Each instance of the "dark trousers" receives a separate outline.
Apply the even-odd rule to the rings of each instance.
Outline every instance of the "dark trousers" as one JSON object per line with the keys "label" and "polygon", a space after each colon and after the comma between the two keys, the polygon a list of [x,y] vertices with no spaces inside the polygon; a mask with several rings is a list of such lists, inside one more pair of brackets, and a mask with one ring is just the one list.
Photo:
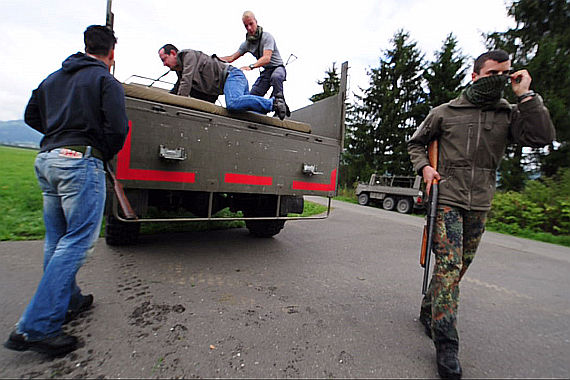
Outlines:
{"label": "dark trousers", "polygon": [[283,94],[283,83],[286,79],[286,71],[284,66],[277,66],[277,67],[265,69],[263,70],[252,87],[250,93],[252,95],[264,96],[266,94],[270,87],[274,87],[271,96],[272,98],[277,94]]}

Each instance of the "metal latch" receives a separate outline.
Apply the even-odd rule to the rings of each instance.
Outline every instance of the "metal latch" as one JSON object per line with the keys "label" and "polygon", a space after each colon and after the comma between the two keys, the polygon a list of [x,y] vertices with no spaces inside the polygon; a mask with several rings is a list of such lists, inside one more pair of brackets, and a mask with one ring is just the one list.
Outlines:
{"label": "metal latch", "polygon": [[160,149],[159,156],[162,158],[170,160],[177,160],[182,161],[187,159],[187,155],[185,149],[185,148],[170,149],[164,146],[165,145],[160,145]]}
{"label": "metal latch", "polygon": [[317,169],[316,165],[314,165],[303,163],[303,167],[302,172],[303,174],[308,176],[317,175],[321,175],[324,173],[322,172],[318,172]]}

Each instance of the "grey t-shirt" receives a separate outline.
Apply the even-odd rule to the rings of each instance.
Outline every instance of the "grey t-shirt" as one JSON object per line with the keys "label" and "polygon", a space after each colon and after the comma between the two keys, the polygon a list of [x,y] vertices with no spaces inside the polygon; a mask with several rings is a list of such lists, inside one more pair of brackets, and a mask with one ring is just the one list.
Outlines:
{"label": "grey t-shirt", "polygon": [[282,60],[274,38],[270,33],[263,31],[260,41],[255,42],[245,41],[239,46],[238,52],[243,55],[247,52],[249,52],[255,56],[258,60],[262,56],[264,50],[272,50],[273,52],[269,63],[263,67],[270,68],[278,66],[283,65],[283,61]]}

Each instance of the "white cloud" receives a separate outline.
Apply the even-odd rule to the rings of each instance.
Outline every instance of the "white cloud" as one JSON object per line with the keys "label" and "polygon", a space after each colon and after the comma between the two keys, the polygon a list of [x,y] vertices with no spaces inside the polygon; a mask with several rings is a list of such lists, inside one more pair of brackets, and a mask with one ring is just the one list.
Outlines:
{"label": "white cloud", "polygon": [[[335,61],[339,67],[343,61],[349,61],[351,91],[368,85],[367,68],[377,67],[382,51],[390,47],[390,40],[398,29],[405,29],[429,59],[440,48],[446,35],[453,32],[465,54],[475,56],[484,51],[484,45],[480,36],[482,32],[503,31],[515,23],[506,16],[504,0],[361,0],[355,1],[295,0],[279,3],[259,0],[241,1],[222,0],[205,2],[181,0],[115,0],[112,5],[115,16],[115,29],[118,39],[115,76],[122,82],[134,74],[155,78],[166,72],[157,56],[158,48],[169,41],[182,49],[189,48],[201,50],[209,54],[227,55],[233,53],[244,39],[245,31],[241,22],[241,14],[246,10],[252,10],[263,27],[275,36],[278,47],[285,61],[292,53],[299,58],[287,67],[288,79],[285,85],[285,95],[292,110],[310,104],[308,98],[321,90],[315,81],[323,78],[325,70]],[[0,72],[0,120],[20,119],[31,92],[45,76],[58,68],[67,56],[83,49],[82,33],[87,25],[105,23],[106,0],[91,0],[78,2],[33,0],[27,1],[5,0],[0,3],[0,12],[4,19],[0,26],[2,61]],[[250,54],[233,63],[238,67],[255,61]],[[258,71],[247,75],[251,85],[255,81]],[[174,82],[176,76],[172,73],[165,77]]]}

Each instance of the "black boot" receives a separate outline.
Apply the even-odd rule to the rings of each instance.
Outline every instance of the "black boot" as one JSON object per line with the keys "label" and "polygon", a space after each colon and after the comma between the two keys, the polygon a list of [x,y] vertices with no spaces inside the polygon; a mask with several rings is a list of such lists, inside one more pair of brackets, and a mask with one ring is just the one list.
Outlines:
{"label": "black boot", "polygon": [[275,94],[273,100],[274,100],[273,105],[273,109],[280,120],[284,120],[284,119],[287,115],[287,106],[284,99],[283,95],[280,93],[279,94]]}
{"label": "black boot", "polygon": [[448,342],[444,343],[436,343],[436,349],[438,372],[442,379],[461,379],[462,371],[460,363],[458,357],[458,345],[455,343],[451,343]]}

